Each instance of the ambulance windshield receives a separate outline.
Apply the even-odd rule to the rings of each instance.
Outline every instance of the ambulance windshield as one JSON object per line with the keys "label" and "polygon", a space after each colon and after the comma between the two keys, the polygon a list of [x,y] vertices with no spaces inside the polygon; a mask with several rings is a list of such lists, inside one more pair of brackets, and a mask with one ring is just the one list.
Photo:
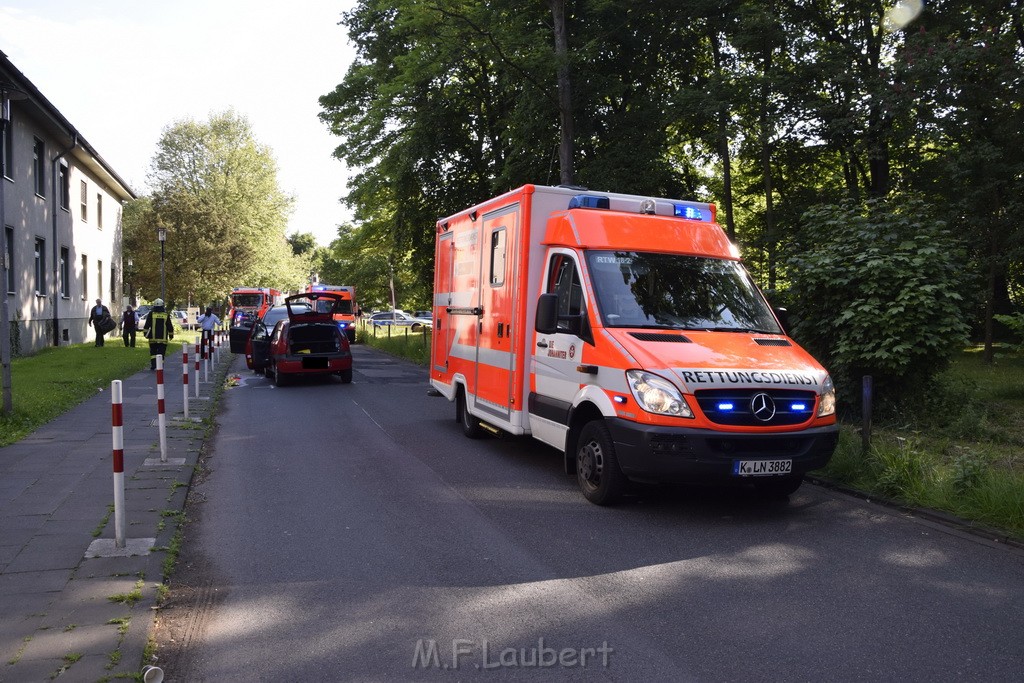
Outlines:
{"label": "ambulance windshield", "polygon": [[712,258],[644,252],[590,251],[586,255],[603,323],[607,327],[656,328],[778,334],[783,332],[746,271],[738,262]]}

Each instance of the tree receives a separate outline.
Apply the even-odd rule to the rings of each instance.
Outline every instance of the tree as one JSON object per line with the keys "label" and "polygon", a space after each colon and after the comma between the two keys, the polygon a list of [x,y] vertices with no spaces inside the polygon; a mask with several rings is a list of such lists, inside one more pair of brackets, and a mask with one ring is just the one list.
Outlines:
{"label": "tree", "polygon": [[170,301],[215,302],[234,286],[266,286],[281,289],[296,289],[308,276],[308,264],[295,256],[284,235],[291,199],[278,187],[276,163],[270,151],[256,142],[247,121],[230,110],[213,116],[206,122],[182,120],[165,128],[148,174],[153,192],[124,213],[125,253],[146,266],[140,273],[140,283],[147,292],[160,291],[151,282],[159,283],[159,246],[154,238],[159,227],[167,230],[165,249],[167,290]]}
{"label": "tree", "polygon": [[804,216],[802,251],[791,259],[791,274],[798,319],[793,333],[831,371],[842,394],[855,400],[861,375],[874,375],[876,388],[895,402],[928,385],[966,340],[963,249],[950,228],[919,198],[895,196],[882,200],[817,207]]}

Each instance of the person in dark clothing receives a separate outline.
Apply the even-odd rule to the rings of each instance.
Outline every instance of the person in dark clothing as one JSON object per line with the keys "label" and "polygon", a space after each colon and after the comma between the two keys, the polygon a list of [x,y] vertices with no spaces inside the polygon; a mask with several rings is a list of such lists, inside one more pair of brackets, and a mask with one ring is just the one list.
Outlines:
{"label": "person in dark clothing", "polygon": [[136,336],[139,320],[138,316],[132,306],[128,305],[122,316],[121,327],[122,337],[124,341],[124,346],[134,348],[136,345]]}
{"label": "person in dark clothing", "polygon": [[100,299],[96,299],[96,304],[91,310],[88,324],[92,325],[96,332],[96,337],[95,346],[100,347],[104,346],[104,336],[105,332],[101,332],[100,326],[100,322],[106,318],[110,317],[109,309],[103,304]]}
{"label": "person in dark clothing", "polygon": [[170,316],[166,310],[163,300],[158,298],[154,301],[152,310],[148,314],[143,328],[144,334],[149,341],[151,361],[151,370],[156,370],[156,356],[163,355],[166,359],[166,349],[168,341],[174,337],[173,325]]}

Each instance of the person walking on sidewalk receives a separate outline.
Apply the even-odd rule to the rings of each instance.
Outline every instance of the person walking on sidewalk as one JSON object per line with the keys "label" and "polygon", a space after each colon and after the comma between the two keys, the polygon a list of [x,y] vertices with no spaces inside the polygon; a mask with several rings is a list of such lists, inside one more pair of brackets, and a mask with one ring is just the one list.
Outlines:
{"label": "person walking on sidewalk", "polygon": [[124,342],[124,346],[134,348],[136,345],[136,337],[139,321],[138,315],[131,305],[128,305],[122,316],[121,325],[121,331]]}
{"label": "person walking on sidewalk", "polygon": [[105,320],[110,318],[110,312],[108,308],[102,304],[101,299],[96,299],[95,305],[91,310],[88,324],[94,327],[96,334],[95,346],[100,347],[104,346],[104,335],[111,330],[109,329],[102,331],[100,330]]}
{"label": "person walking on sidewalk", "polygon": [[208,358],[213,335],[215,328],[221,324],[221,320],[213,312],[212,307],[207,307],[204,315],[198,319],[201,329],[202,358]]}
{"label": "person walking on sidewalk", "polygon": [[154,301],[152,310],[148,314],[143,328],[145,337],[149,340],[151,363],[151,370],[156,370],[156,356],[162,355],[166,358],[166,350],[168,341],[174,337],[173,325],[170,317],[165,308],[163,300],[159,298]]}

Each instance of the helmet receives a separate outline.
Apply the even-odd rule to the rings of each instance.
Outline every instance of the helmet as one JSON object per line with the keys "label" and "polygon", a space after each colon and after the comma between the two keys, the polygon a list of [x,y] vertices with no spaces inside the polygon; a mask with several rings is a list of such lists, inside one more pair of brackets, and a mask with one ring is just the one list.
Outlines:
{"label": "helmet", "polygon": [[164,301],[162,299],[158,298],[154,300],[153,305],[156,306],[162,306],[164,305]]}

